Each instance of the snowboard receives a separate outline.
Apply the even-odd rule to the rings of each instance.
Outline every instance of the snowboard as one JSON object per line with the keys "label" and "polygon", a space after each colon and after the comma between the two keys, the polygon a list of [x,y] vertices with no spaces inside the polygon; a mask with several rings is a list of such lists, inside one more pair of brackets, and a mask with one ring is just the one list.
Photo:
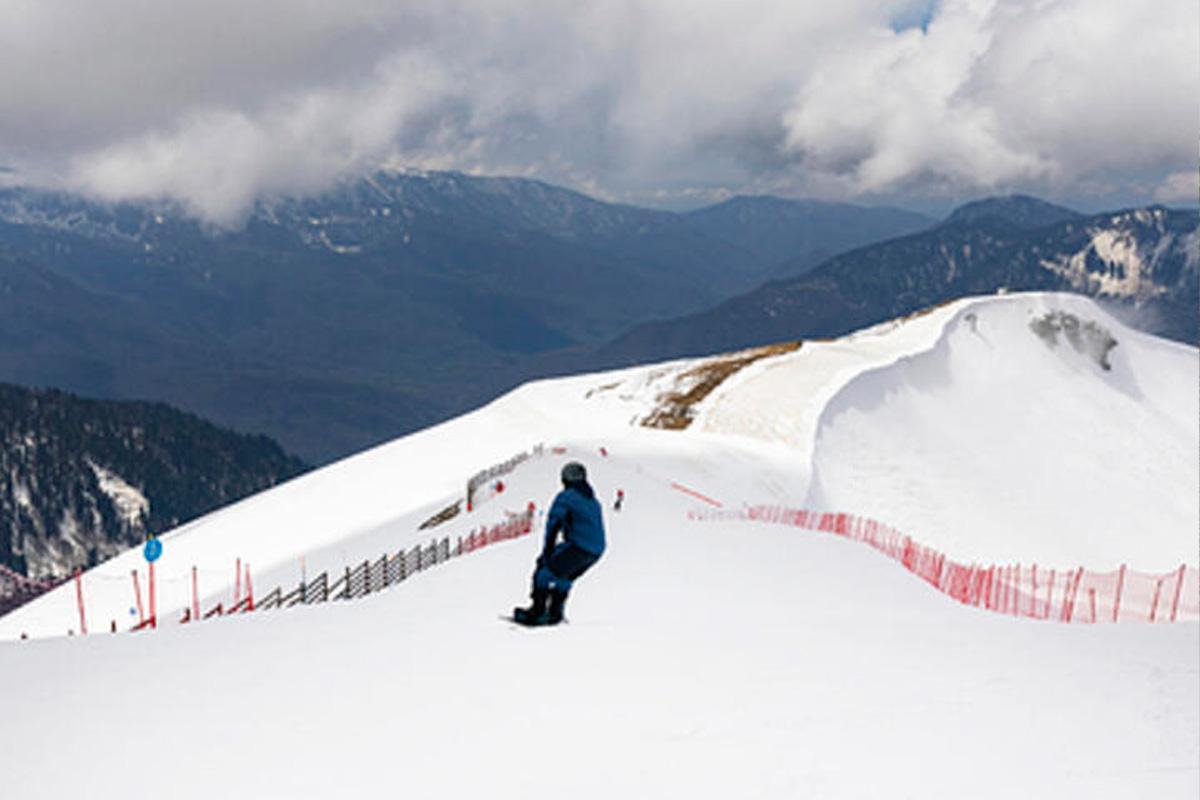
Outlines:
{"label": "snowboard", "polygon": [[520,619],[514,614],[511,613],[506,615],[500,615],[500,619],[510,623],[515,626],[525,628],[551,628],[561,624],[567,624],[565,617],[560,623],[552,623],[541,621]]}

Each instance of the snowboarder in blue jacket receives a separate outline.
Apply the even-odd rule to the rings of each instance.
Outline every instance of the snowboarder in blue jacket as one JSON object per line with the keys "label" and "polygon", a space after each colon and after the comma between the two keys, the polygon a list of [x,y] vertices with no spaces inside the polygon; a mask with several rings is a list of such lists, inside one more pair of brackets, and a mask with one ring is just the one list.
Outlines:
{"label": "snowboarder in blue jacket", "polygon": [[[562,622],[566,599],[574,582],[600,559],[606,545],[601,506],[587,480],[586,470],[582,464],[572,461],[563,466],[561,473],[563,488],[555,498],[547,515],[544,544],[533,575],[532,602],[531,607],[514,609],[513,620],[528,625],[552,625]],[[557,542],[559,532],[564,540]]]}

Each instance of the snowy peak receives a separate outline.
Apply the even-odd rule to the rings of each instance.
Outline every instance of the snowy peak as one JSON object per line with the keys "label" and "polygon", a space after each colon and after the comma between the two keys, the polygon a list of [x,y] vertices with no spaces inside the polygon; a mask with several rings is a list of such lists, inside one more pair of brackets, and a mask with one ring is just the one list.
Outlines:
{"label": "snowy peak", "polygon": [[1076,238],[1082,240],[1076,249],[1040,260],[1041,266],[1064,280],[1070,288],[1090,295],[1132,300],[1139,303],[1194,287],[1200,270],[1200,228],[1179,224],[1178,216],[1161,207],[1151,207],[1095,218],[1084,223]]}

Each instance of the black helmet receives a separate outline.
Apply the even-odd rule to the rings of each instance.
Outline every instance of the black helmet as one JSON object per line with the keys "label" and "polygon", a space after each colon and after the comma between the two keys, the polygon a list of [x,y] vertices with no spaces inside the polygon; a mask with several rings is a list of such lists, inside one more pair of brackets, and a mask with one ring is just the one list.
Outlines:
{"label": "black helmet", "polygon": [[566,484],[585,481],[587,476],[585,467],[580,463],[572,460],[563,466],[561,472],[561,481]]}

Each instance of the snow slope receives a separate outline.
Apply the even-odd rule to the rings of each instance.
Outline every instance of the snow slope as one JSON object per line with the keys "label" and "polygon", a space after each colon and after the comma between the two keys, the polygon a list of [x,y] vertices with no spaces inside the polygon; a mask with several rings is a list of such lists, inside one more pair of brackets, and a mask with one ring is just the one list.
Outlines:
{"label": "snow slope", "polygon": [[[832,342],[807,344],[794,354],[758,364],[728,382],[697,421],[702,429],[789,443],[812,460],[807,507],[848,511],[882,520],[947,553],[983,562],[1069,565],[1080,559],[1091,569],[1113,569],[1124,561],[1146,571],[1165,571],[1196,560],[1200,511],[1200,368],[1196,349],[1138,332],[1119,323],[1086,298],[1056,293],[959,301],[903,323],[890,323]],[[1033,331],[1030,324],[1056,312],[1099,324],[1115,341],[1102,366],[1094,352],[1076,349],[1062,332],[1053,346]]]}
{"label": "snow slope", "polygon": [[[135,635],[60,638],[77,620],[73,587],[65,587],[0,620],[0,636],[57,635],[54,639],[0,643],[0,704],[11,723],[0,727],[4,797],[273,797],[395,791],[411,796],[527,797],[551,791],[579,796],[1048,797],[1194,797],[1200,788],[1200,625],[1067,626],[1012,619],[956,605],[877,554],[852,542],[777,526],[688,522],[687,511],[710,506],[680,486],[734,509],[742,503],[821,504],[878,517],[958,557],[1039,559],[1106,568],[1117,559],[1142,570],[1196,561],[1197,353],[1126,329],[1089,301],[1055,294],[962,300],[915,318],[757,362],[710,394],[686,432],[632,426],[696,360],[530,384],[465,417],[367,452],[217,512],[164,536],[162,617],[186,604],[191,564],[199,565],[206,594],[228,596],[235,556],[251,563],[257,590],[297,580],[301,555],[309,574],[429,540],[416,525],[459,496],[469,474],[540,442],[567,448],[562,455],[531,459],[513,473],[502,496],[435,529],[451,538],[553,494],[562,459],[584,460],[603,499],[625,490],[625,510],[608,513],[611,550],[572,596],[565,628],[542,631],[515,630],[495,618],[524,599],[537,535],[473,552],[364,600],[242,616]],[[1054,309],[1097,321],[1117,340],[1108,369],[1063,339],[1052,349],[1028,324]],[[133,551],[84,577],[91,620],[128,619]],[[1052,456],[1030,455],[1040,441]]]}

